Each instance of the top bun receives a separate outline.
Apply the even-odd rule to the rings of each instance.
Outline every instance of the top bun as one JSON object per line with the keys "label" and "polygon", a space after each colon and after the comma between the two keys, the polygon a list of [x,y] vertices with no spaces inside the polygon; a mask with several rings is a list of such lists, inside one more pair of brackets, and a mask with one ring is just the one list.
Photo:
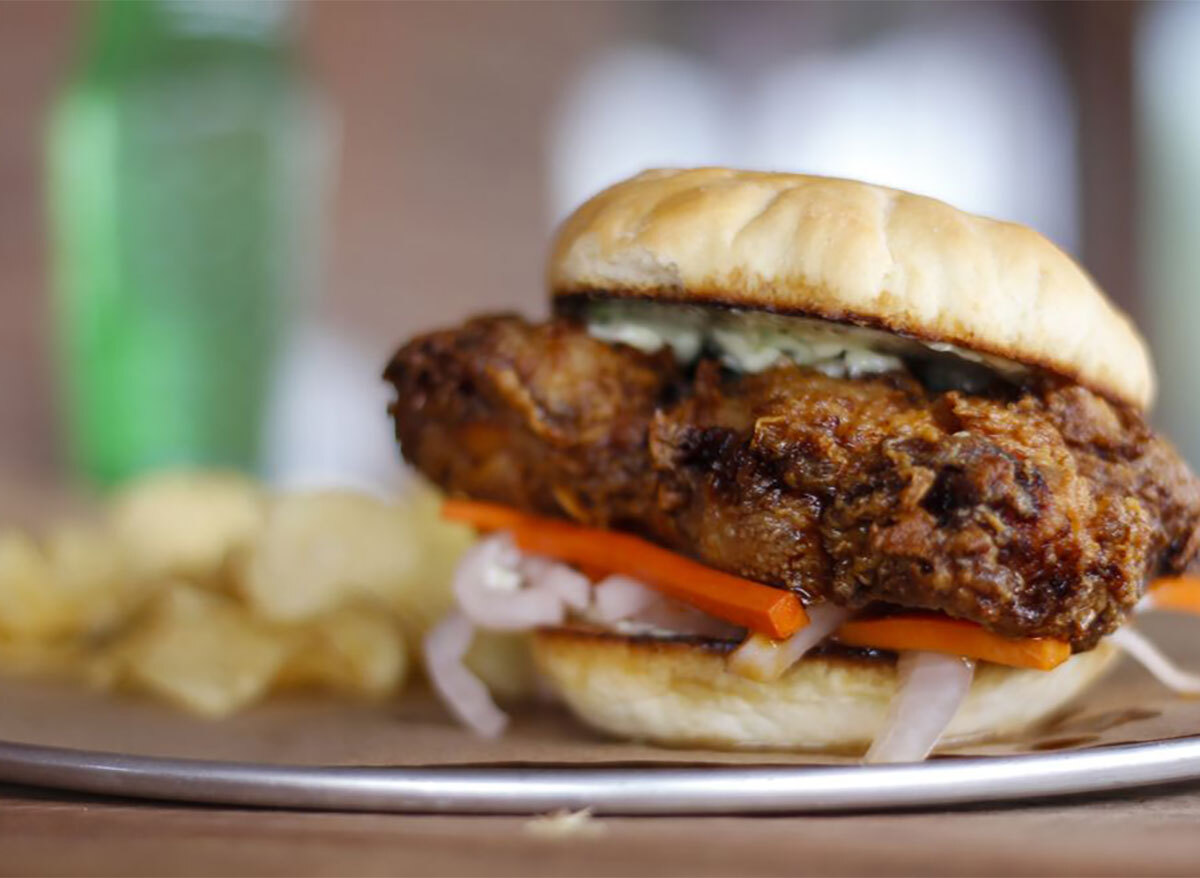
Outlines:
{"label": "top bun", "polygon": [[1154,396],[1154,375],[1146,345],[1132,324],[1068,255],[1030,228],[964,213],[933,199],[853,181],[802,175],[703,168],[650,170],[601,192],[577,209],[560,228],[548,267],[553,296],[595,293],[761,309],[874,327],[930,342],[946,343],[1061,374],[1110,398],[1146,410]]}

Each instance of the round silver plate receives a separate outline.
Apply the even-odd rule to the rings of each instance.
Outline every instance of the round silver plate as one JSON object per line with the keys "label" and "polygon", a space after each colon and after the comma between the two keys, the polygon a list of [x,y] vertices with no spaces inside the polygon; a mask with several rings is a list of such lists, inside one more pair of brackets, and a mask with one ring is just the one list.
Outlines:
{"label": "round silver plate", "polygon": [[474,766],[406,767],[301,766],[163,758],[0,742],[0,781],[97,794],[203,803],[309,809],[452,813],[535,814],[554,810],[588,808],[602,814],[721,814],[885,809],[1025,799],[1107,791],[1200,778],[1200,736],[1165,741],[1015,757],[945,758],[918,764],[886,766],[836,766],[542,767]]}

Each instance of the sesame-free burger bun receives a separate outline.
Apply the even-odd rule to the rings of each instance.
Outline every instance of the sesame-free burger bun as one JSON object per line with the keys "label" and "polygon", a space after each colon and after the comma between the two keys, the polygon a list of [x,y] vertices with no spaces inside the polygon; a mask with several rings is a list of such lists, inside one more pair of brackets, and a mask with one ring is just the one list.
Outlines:
{"label": "sesame-free burger bun", "polygon": [[560,228],[547,269],[554,297],[599,294],[769,310],[875,327],[929,342],[949,344],[1060,374],[1110,398],[1146,410],[1154,396],[1154,376],[1147,347],[1131,323],[1067,254],[1030,228],[968,214],[933,199],[854,181],[802,175],[703,168],[651,170],[607,189],[581,206]]}
{"label": "sesame-free burger bun", "polygon": [[[567,706],[586,724],[614,736],[670,746],[863,753],[882,727],[896,686],[896,663],[881,659],[830,655],[804,658],[776,682],[758,683],[727,670],[723,653],[693,642],[630,637],[576,629],[543,629],[534,634],[534,654],[538,667]],[[1083,691],[1109,667],[1119,650],[1104,640],[1094,650],[1077,654],[1053,671],[1015,669],[979,662],[969,695],[943,737],[942,744],[998,737],[1019,732],[1046,718]]]}

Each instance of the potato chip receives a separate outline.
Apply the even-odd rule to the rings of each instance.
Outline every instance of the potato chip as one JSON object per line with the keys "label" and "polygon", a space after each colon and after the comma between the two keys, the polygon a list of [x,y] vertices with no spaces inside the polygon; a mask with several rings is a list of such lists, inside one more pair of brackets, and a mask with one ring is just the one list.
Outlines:
{"label": "potato chip", "polygon": [[265,509],[265,499],[261,488],[249,479],[233,473],[216,472],[168,471],[147,476],[123,491],[113,501],[109,514],[109,525],[127,556],[135,574],[143,578],[180,577],[206,583],[218,574],[230,553],[251,543],[262,528]]}
{"label": "potato chip", "polygon": [[114,668],[106,670],[104,661],[97,665],[94,682],[102,682],[106,671],[119,681],[152,693],[197,714],[213,718],[225,716],[263,697],[293,650],[293,640],[253,619],[231,599],[183,584],[175,584],[157,600],[145,618],[109,655]]}
{"label": "potato chip", "polygon": [[282,686],[325,688],[345,694],[377,698],[396,692],[404,682],[409,666],[405,645],[395,621],[375,607],[344,607],[300,626],[291,655],[283,669],[278,683]]}
{"label": "potato chip", "polygon": [[71,609],[55,585],[49,562],[41,548],[27,534],[11,531],[0,534],[0,634],[12,638],[55,638],[72,632],[77,626]]}
{"label": "potato chip", "polygon": [[312,618],[339,606],[373,596],[386,599],[413,576],[421,549],[402,508],[365,495],[337,489],[284,496],[272,503],[261,536],[248,553],[241,568],[240,588],[248,603],[268,620],[294,621]]}
{"label": "potato chip", "polygon": [[0,633],[15,638],[53,639],[94,634],[118,623],[136,602],[141,590],[128,572],[121,553],[104,530],[73,524],[55,526],[43,546],[38,546],[29,535],[12,532],[0,536]]}
{"label": "potato chip", "polygon": [[148,592],[148,584],[132,575],[120,548],[105,529],[77,524],[59,524],[51,530],[45,541],[44,551],[49,566],[52,586],[61,601],[65,616],[63,627],[76,634],[96,634],[112,628],[121,623],[139,604]]}

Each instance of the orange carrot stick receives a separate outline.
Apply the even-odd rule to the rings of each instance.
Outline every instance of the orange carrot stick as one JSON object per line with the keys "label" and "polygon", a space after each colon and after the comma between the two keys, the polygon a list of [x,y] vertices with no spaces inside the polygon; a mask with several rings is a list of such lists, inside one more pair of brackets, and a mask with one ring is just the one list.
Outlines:
{"label": "orange carrot stick", "polygon": [[1152,608],[1200,614],[1200,579],[1189,577],[1172,577],[1160,579],[1151,584],[1149,592]]}
{"label": "orange carrot stick", "polygon": [[899,651],[916,650],[951,654],[1016,667],[1050,670],[1067,660],[1072,652],[1067,642],[1046,638],[1012,639],[993,634],[975,623],[937,615],[915,614],[852,621],[844,624],[833,636],[846,645]]}
{"label": "orange carrot stick", "polygon": [[445,503],[442,516],[487,530],[512,530],[517,545],[525,551],[567,562],[629,575],[651,588],[714,616],[775,639],[787,638],[809,622],[799,599],[793,593],[718,571],[629,534],[580,526],[562,521],[526,515],[503,506],[458,500]]}
{"label": "orange carrot stick", "polygon": [[513,530],[529,521],[531,517],[513,508],[497,504],[457,499],[448,499],[443,502],[441,514],[444,519],[468,524],[482,531]]}

